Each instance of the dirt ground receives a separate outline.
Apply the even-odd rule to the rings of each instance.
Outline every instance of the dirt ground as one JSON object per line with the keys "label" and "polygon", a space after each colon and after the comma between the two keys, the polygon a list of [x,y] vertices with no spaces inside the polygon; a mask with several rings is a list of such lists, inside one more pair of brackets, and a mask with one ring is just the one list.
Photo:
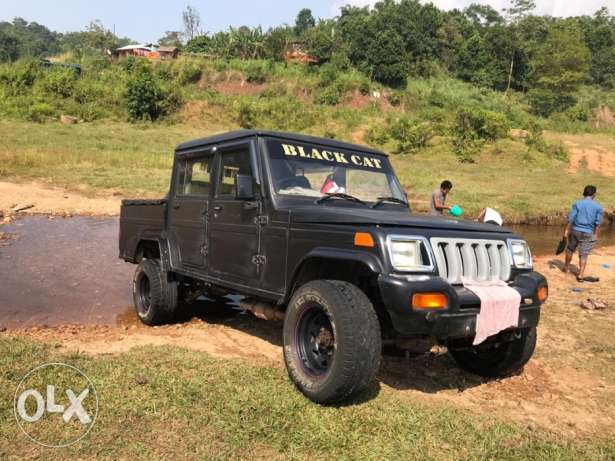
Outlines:
{"label": "dirt ground", "polygon": [[[543,310],[536,354],[522,374],[502,380],[484,380],[459,370],[443,348],[436,347],[429,353],[414,357],[385,357],[379,375],[382,391],[435,405],[455,406],[481,414],[492,414],[499,418],[554,431],[570,437],[602,437],[615,435],[615,334],[615,245],[598,249],[590,260],[588,273],[600,277],[600,283],[577,283],[574,277],[561,271],[561,261],[550,257],[537,257],[535,269],[547,276],[550,284],[550,298]],[[282,366],[281,323],[264,321],[238,310],[232,299],[226,307],[203,299],[188,309],[177,324],[153,328],[140,325],[130,306],[130,291],[123,288],[120,294],[122,309],[115,322],[107,325],[63,325],[47,326],[31,322],[24,328],[8,329],[0,324],[0,333],[21,336],[54,344],[61,350],[81,352],[94,355],[126,352],[135,347],[172,345],[203,352],[226,359],[247,359],[268,366]],[[80,194],[38,184],[0,184],[0,209],[7,209],[18,203],[30,202],[36,205],[31,211],[80,212],[95,214],[115,214],[119,208],[119,197],[86,198]],[[608,302],[609,306],[605,311],[584,310],[579,305],[588,298],[599,298]],[[12,245],[10,236],[0,246],[0,257],[5,245]],[[101,227],[101,232],[115,232]],[[13,264],[23,264],[18,257]],[[0,265],[10,264],[0,258]],[[44,276],[37,267],[37,276]],[[0,305],[4,311],[11,306]]]}
{"label": "dirt ground", "polygon": [[615,143],[612,137],[604,136],[592,136],[581,134],[576,135],[546,132],[545,135],[549,140],[563,142],[569,151],[569,163],[568,172],[575,173],[582,169],[600,173],[606,176],[615,176]]}
{"label": "dirt ground", "polygon": [[71,191],[39,182],[20,183],[0,182],[0,223],[3,218],[12,214],[12,209],[16,207],[28,207],[22,213],[50,214],[55,215],[77,215],[112,216],[119,215],[121,200],[121,193],[107,192],[94,197],[85,195],[77,191]]}

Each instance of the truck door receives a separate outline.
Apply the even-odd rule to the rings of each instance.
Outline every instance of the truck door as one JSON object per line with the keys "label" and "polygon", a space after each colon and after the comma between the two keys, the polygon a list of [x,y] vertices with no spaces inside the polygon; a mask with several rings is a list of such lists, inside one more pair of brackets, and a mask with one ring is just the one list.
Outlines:
{"label": "truck door", "polygon": [[207,214],[209,207],[212,171],[214,155],[212,151],[203,151],[188,157],[177,159],[177,165],[174,192],[169,213],[169,219],[171,234],[176,243],[179,266],[185,269],[200,272],[205,270],[207,259]]}
{"label": "truck door", "polygon": [[219,276],[239,284],[253,286],[258,285],[259,247],[259,231],[257,223],[260,207],[260,191],[254,188],[255,194],[253,200],[237,199],[236,194],[236,175],[250,176],[254,178],[257,171],[254,142],[248,141],[219,147],[216,174],[216,185],[210,208],[209,219],[209,262],[208,271],[214,277]]}

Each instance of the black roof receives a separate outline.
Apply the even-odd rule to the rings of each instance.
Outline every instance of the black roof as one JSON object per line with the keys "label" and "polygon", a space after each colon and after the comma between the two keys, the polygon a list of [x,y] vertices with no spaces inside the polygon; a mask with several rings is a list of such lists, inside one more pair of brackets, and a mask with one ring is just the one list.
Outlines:
{"label": "black roof", "polygon": [[238,130],[197,139],[182,143],[176,149],[177,152],[193,149],[205,145],[217,144],[255,136],[261,136],[278,138],[292,140],[309,144],[319,144],[346,150],[353,150],[361,152],[368,152],[386,156],[387,154],[381,151],[368,147],[331,139],[300,134],[277,131],[257,130]]}

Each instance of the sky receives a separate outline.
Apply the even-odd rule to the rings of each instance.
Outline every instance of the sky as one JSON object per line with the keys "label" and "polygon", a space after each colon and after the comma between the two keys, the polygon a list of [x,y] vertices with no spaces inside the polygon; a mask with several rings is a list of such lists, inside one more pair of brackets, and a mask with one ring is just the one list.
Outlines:
{"label": "sky", "polygon": [[[362,6],[374,4],[376,0],[191,0],[167,0],[160,2],[149,0],[109,0],[99,1],[77,0],[0,0],[0,21],[11,20],[15,17],[21,17],[29,21],[36,21],[58,32],[82,30],[91,20],[101,20],[106,27],[115,31],[118,36],[126,36],[141,42],[154,42],[169,30],[182,30],[181,14],[188,3],[200,12],[204,30],[210,32],[226,29],[229,25],[237,27],[243,25],[252,26],[261,25],[265,28],[285,23],[292,24],[299,10],[306,7],[311,9],[315,17],[326,18],[335,16],[342,5],[351,4]],[[615,0],[536,0],[537,13],[561,16],[592,14],[603,6],[608,7],[611,13],[615,15]],[[442,9],[463,8],[472,3],[488,4],[499,10],[507,6],[509,0],[431,0]]]}

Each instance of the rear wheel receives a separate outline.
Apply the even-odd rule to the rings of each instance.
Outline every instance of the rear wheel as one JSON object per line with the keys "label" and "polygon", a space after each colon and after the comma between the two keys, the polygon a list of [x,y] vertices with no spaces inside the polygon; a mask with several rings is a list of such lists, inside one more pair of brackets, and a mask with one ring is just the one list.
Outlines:
{"label": "rear wheel", "polygon": [[177,309],[178,299],[178,282],[168,280],[168,274],[162,270],[159,261],[148,259],[143,259],[136,269],[133,284],[133,299],[136,312],[141,321],[148,325],[159,325],[172,320]]}
{"label": "rear wheel", "polygon": [[485,377],[496,378],[505,377],[520,372],[533,355],[537,340],[537,331],[535,327],[521,330],[518,337],[509,342],[500,342],[464,348],[458,348],[449,345],[449,352],[461,368],[469,372]]}
{"label": "rear wheel", "polygon": [[370,301],[362,291],[350,283],[339,281],[321,280],[307,283],[296,292],[287,309],[284,325],[284,358],[290,378],[303,394],[316,403],[331,404],[348,400],[364,391],[374,378],[380,364],[381,350],[380,329],[376,313]]}

